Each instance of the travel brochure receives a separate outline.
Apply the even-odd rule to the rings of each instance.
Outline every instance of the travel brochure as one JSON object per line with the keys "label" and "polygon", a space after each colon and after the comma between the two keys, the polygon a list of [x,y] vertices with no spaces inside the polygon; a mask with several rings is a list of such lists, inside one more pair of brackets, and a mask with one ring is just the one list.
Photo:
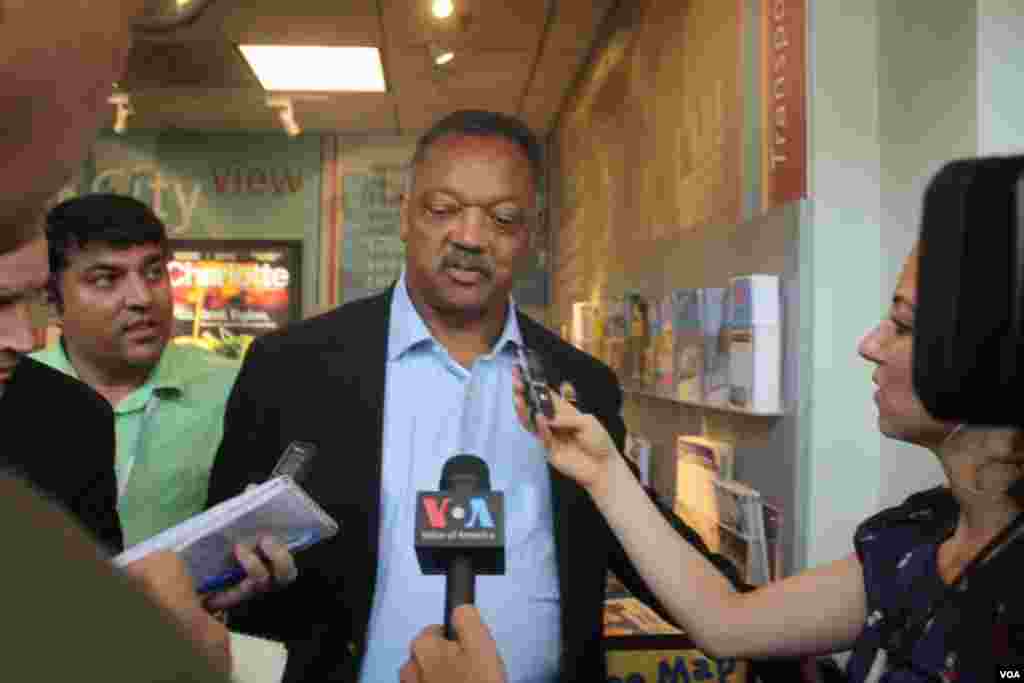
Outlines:
{"label": "travel brochure", "polygon": [[[776,414],[782,413],[782,348],[783,300],[779,275],[752,274],[730,278],[726,287],[681,288],[651,295],[635,291],[573,303],[571,323],[564,328],[575,346],[603,360],[616,374],[625,389],[677,401],[755,413]],[[676,439],[675,511],[716,551],[731,559],[747,583],[760,584],[783,577],[782,531],[785,517],[779,504],[764,499],[759,492],[735,480],[733,446],[699,435],[681,434]],[[625,455],[635,464],[645,483],[650,484],[651,441],[642,435],[630,433]]]}
{"label": "travel brochure", "polygon": [[783,574],[782,530],[784,517],[778,503],[766,501],[758,491],[734,479],[734,458],[731,444],[697,435],[678,435],[677,440],[676,463],[675,512],[694,529],[711,549],[727,557],[737,567],[743,580],[751,584],[761,584],[781,578]]}
{"label": "travel brochure", "polygon": [[[769,501],[756,490],[735,479],[735,450],[732,443],[695,434],[677,434],[676,438],[674,485],[667,504],[673,506],[676,514],[698,534],[712,551],[723,555],[733,563],[743,580],[751,584],[761,584],[783,578],[783,557],[782,536],[784,520],[781,506],[774,500]],[[651,439],[633,431],[627,433],[624,455],[634,466],[643,485],[651,486]],[[620,586],[610,582],[609,595],[615,595]]]}
{"label": "travel brochure", "polygon": [[687,288],[654,295],[632,291],[591,301],[574,302],[569,341],[609,365],[626,389],[686,402],[726,407],[744,411],[776,414],[782,411],[782,300],[779,276],[755,274],[730,278],[727,287]]}

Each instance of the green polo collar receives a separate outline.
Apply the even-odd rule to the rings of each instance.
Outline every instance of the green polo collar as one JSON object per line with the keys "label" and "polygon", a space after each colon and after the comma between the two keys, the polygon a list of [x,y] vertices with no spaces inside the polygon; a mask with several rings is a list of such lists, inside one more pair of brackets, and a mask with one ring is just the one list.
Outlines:
{"label": "green polo collar", "polygon": [[[178,371],[178,355],[173,344],[169,343],[165,348],[156,366],[144,384],[126,396],[114,409],[116,414],[128,413],[143,409],[155,391],[161,399],[179,396],[185,391],[185,380]],[[80,379],[68,357],[62,340],[36,355],[55,368],[75,378]]]}

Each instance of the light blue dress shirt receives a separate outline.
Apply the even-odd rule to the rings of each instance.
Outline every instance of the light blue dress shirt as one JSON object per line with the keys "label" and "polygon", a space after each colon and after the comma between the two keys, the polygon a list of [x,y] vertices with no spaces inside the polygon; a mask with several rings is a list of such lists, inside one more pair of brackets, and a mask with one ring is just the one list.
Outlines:
{"label": "light blue dress shirt", "polygon": [[427,624],[444,623],[445,576],[424,576],[420,570],[413,547],[416,491],[438,489],[443,463],[459,452],[476,454],[488,464],[493,490],[504,492],[506,511],[506,574],[476,578],[476,605],[493,633],[511,681],[537,683],[553,681],[558,676],[561,639],[558,578],[553,531],[550,479],[543,445],[519,424],[513,404],[512,376],[517,346],[522,343],[512,300],[502,335],[489,353],[476,359],[470,371],[458,364],[431,334],[409,298],[403,272],[396,286],[392,302],[388,340],[384,418],[380,548],[375,596],[369,624],[368,643],[360,680],[366,683],[396,681],[412,640]]}

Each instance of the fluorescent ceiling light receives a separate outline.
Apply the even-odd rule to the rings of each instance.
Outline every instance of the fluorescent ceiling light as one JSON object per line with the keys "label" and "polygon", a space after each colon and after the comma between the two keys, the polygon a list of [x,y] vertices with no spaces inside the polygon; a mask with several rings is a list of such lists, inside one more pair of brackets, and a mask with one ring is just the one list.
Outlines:
{"label": "fluorescent ceiling light", "polygon": [[340,47],[261,45],[240,45],[239,49],[252,68],[264,89],[270,91],[334,91],[385,92],[386,88],[379,50],[374,47]]}

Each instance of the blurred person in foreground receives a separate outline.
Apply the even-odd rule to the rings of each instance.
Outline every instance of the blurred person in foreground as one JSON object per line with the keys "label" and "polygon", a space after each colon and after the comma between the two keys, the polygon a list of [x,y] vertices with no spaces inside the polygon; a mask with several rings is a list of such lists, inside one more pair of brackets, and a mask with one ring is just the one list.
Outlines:
{"label": "blurred person in foreground", "polygon": [[[169,554],[156,555],[133,567],[127,576],[113,571],[104,553],[74,519],[37,494],[17,476],[0,475],[0,523],[8,552],[0,576],[0,596],[10,628],[5,630],[5,677],[13,680],[228,681],[227,630],[206,612],[193,592],[181,559]],[[131,23],[151,4],[140,0],[72,0],[61,4],[58,21],[52,5],[31,0],[0,0],[0,111],[5,121],[0,136],[0,273],[5,279],[2,362],[5,385],[22,353],[23,337],[31,334],[30,308],[39,296],[46,270],[40,220],[48,201],[82,161],[100,123],[112,82],[121,75],[131,39]],[[2,428],[9,436],[11,424],[5,421]]]}

